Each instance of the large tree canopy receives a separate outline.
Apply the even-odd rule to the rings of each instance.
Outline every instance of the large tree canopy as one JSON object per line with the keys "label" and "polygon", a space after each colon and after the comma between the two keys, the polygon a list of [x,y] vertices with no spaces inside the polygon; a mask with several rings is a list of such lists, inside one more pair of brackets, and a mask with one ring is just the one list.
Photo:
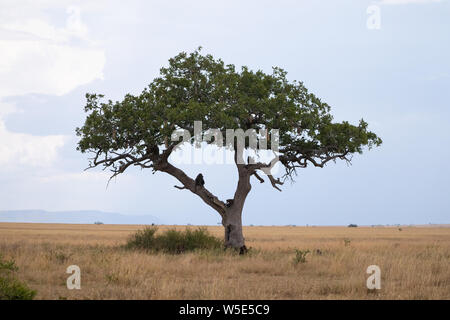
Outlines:
{"label": "large tree canopy", "polygon": [[[322,167],[331,160],[340,159],[350,162],[352,153],[362,153],[364,147],[380,146],[382,140],[369,130],[367,123],[361,119],[357,126],[346,122],[334,123],[328,105],[306,89],[302,82],[288,81],[285,70],[274,68],[271,74],[260,71],[251,71],[246,66],[237,71],[235,67],[209,55],[201,55],[200,49],[190,54],[182,52],[169,60],[169,66],[161,68],[159,76],[138,96],[127,94],[122,101],[104,101],[101,94],[88,94],[85,110],[88,114],[84,126],[75,130],[81,138],[77,150],[93,153],[89,167],[101,166],[112,169],[113,177],[122,173],[131,166],[137,166],[171,174],[183,184],[182,188],[188,189],[200,196],[204,201],[220,213],[226,230],[225,239],[232,247],[244,247],[243,239],[234,239],[233,228],[237,218],[239,224],[244,201],[251,187],[250,176],[255,176],[260,182],[264,181],[257,171],[264,171],[275,189],[287,178],[291,178],[298,168],[310,166]],[[225,204],[203,187],[197,188],[193,179],[168,162],[168,158],[179,142],[170,140],[173,130],[184,129],[192,135],[190,142],[194,144],[194,121],[202,120],[203,127],[218,129],[225,135],[226,129],[279,130],[279,148],[276,159],[286,169],[282,179],[274,179],[269,171],[275,162],[240,162],[242,155],[234,148],[239,180],[234,199]],[[253,147],[247,143],[246,148]]]}

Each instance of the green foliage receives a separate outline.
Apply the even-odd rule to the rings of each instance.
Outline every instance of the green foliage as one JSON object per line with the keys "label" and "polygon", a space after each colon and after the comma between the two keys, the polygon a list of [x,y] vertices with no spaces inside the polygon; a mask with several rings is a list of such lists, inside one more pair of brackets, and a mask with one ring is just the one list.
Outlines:
{"label": "green foliage", "polygon": [[0,277],[0,300],[31,300],[36,296],[36,291],[30,289],[24,284],[13,278],[6,278]]}
{"label": "green foliage", "polygon": [[355,224],[349,224],[348,227],[352,228],[356,228],[358,226]]}
{"label": "green foliage", "polygon": [[4,273],[6,271],[18,271],[18,267],[15,265],[15,261],[13,260],[8,260],[10,261],[3,260],[2,256],[0,254],[0,272]]}
{"label": "green foliage", "polygon": [[306,261],[306,257],[309,252],[310,254],[310,251],[308,250],[303,250],[295,249],[295,252],[296,254],[294,258],[294,264],[296,265],[300,263],[305,263]]}
{"label": "green foliage", "polygon": [[[94,165],[100,164],[107,167],[126,158],[110,159],[127,153],[126,159],[145,168],[153,168],[157,157],[162,146],[174,145],[179,142],[170,142],[171,133],[176,129],[186,129],[191,135],[191,143],[194,143],[193,124],[195,120],[202,120],[204,129],[219,129],[225,138],[225,129],[248,129],[265,130],[279,129],[280,159],[286,170],[286,176],[291,177],[297,168],[301,168],[307,165],[323,166],[327,160],[344,159],[349,155],[362,152],[364,147],[379,146],[382,142],[376,134],[369,131],[367,123],[362,119],[357,126],[347,122],[335,123],[331,114],[329,105],[307,90],[302,82],[288,80],[286,71],[280,68],[274,67],[271,73],[250,70],[245,66],[238,70],[231,64],[226,64],[220,59],[215,59],[210,55],[202,55],[199,49],[189,54],[183,52],[170,59],[168,66],[161,68],[159,77],[155,78],[141,94],[136,96],[127,94],[122,101],[105,101],[102,94],[86,94],[87,101],[85,109],[88,115],[83,126],[75,130],[80,138],[77,149],[83,152],[92,152],[97,156]],[[119,165],[121,173],[129,166]]]}
{"label": "green foliage", "polygon": [[32,300],[36,294],[36,291],[30,289],[24,284],[14,278],[14,272],[18,271],[18,268],[13,260],[8,261],[4,260],[0,254],[0,300]]}
{"label": "green foliage", "polygon": [[155,242],[156,242],[155,238],[155,234],[157,230],[157,227],[146,227],[142,230],[139,230],[129,238],[126,247],[129,248],[151,249],[155,247]]}
{"label": "green foliage", "polygon": [[179,254],[189,251],[193,251],[201,249],[214,249],[223,248],[223,241],[213,236],[204,228],[200,228],[193,230],[188,228],[183,231],[178,231],[174,229],[170,229],[160,234],[156,234],[158,228],[153,226],[138,231],[130,237],[126,245],[126,248],[131,249],[142,249],[154,252],[161,252],[173,254]]}

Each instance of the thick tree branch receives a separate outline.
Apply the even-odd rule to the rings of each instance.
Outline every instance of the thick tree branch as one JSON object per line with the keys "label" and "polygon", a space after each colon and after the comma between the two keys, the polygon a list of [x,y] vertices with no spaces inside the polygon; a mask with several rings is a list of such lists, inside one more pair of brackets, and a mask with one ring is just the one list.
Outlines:
{"label": "thick tree branch", "polygon": [[155,169],[159,171],[168,173],[177,179],[184,186],[174,186],[180,190],[187,189],[197,195],[206,203],[218,212],[223,216],[225,214],[226,208],[225,203],[220,200],[203,186],[196,186],[194,180],[188,176],[180,169],[174,166],[167,161],[159,164]]}
{"label": "thick tree branch", "polygon": [[260,177],[256,171],[252,174],[261,182],[259,183],[264,183],[264,179]]}
{"label": "thick tree branch", "polygon": [[276,185],[283,185],[283,182],[280,181],[280,179],[275,179],[272,174],[271,171],[272,169],[279,160],[278,156],[275,157],[275,158],[270,161],[270,163],[261,163],[261,162],[253,164],[248,164],[248,168],[253,176],[254,175],[262,184],[264,181],[258,174],[256,170],[260,170],[264,172],[268,177],[271,183],[274,188],[280,191],[283,191]]}
{"label": "thick tree branch", "polygon": [[261,170],[266,173],[266,172],[270,172],[271,170],[279,160],[279,158],[277,155],[268,163],[264,163],[260,162],[252,164],[249,163],[248,166],[249,170],[251,170],[251,172],[255,172],[257,170]]}
{"label": "thick tree branch", "polygon": [[[102,165],[105,169],[110,167],[113,174],[110,178],[109,181],[118,175],[122,173],[128,168],[133,165],[143,168],[152,168],[156,171],[160,171],[168,173],[178,179],[183,185],[175,187],[181,190],[183,189],[187,189],[196,194],[205,202],[217,211],[222,215],[225,213],[225,203],[221,201],[204,187],[195,185],[195,181],[189,177],[181,170],[175,167],[168,162],[168,158],[176,146],[175,144],[167,145],[167,148],[160,153],[158,146],[152,146],[148,148],[146,153],[140,156],[136,156],[127,150],[122,153],[117,152],[103,153],[100,150],[96,152],[94,158],[91,159],[88,169]],[[110,156],[111,153],[115,156]],[[104,158],[100,160],[103,155]]]}

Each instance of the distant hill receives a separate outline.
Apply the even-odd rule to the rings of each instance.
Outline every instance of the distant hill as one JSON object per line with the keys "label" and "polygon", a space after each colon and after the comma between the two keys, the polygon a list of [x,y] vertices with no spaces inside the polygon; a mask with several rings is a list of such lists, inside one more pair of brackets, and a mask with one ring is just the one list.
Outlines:
{"label": "distant hill", "polygon": [[68,211],[52,212],[41,210],[16,210],[12,211],[0,211],[0,222],[19,222],[42,223],[62,223],[85,224],[92,224],[96,222],[101,222],[105,224],[161,224],[161,220],[156,217],[149,215],[128,215],[98,211]]}

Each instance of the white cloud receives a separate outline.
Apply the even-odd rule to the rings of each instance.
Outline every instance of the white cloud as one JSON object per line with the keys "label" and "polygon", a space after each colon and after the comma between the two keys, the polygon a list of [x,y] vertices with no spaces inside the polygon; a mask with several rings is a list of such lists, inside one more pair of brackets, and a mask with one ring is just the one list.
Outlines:
{"label": "white cloud", "polygon": [[[68,15],[64,28],[57,28],[44,18],[38,14],[26,17],[19,13],[17,18],[11,18],[11,14],[3,19],[0,25],[1,35],[0,42],[0,84],[0,97],[33,93],[38,93],[62,95],[81,85],[88,83],[96,79],[102,79],[105,62],[105,55],[102,49],[97,48],[88,36],[88,27],[82,22],[80,8],[72,6],[66,9]],[[14,7],[8,9],[14,11]]]}
{"label": "white cloud", "polygon": [[[45,167],[50,165],[56,160],[58,149],[63,146],[67,138],[63,135],[39,136],[35,136],[27,134],[10,132],[6,128],[3,120],[0,118],[0,166],[8,168],[8,166],[20,166]],[[0,103],[0,117],[10,113],[17,111],[14,106],[8,104]]]}
{"label": "white cloud", "polygon": [[442,0],[381,0],[381,4],[391,5],[410,4],[414,3],[418,4],[431,3],[442,2]]}
{"label": "white cloud", "polygon": [[33,93],[62,95],[67,93],[78,86],[88,83],[97,78],[103,78],[103,69],[105,61],[104,53],[100,50],[79,48],[66,45],[43,43],[39,41],[29,40],[0,40],[0,47],[4,48],[0,53],[0,87],[0,97]]}
{"label": "white cloud", "polygon": [[[0,5],[0,162],[1,166],[50,166],[57,158],[59,150],[69,138],[62,135],[41,136],[12,132],[7,129],[3,119],[8,114],[19,111],[13,105],[2,102],[2,98],[9,96],[35,93],[53,95],[64,95],[80,85],[86,84],[96,79],[102,79],[105,62],[105,53],[89,36],[89,30],[86,24],[81,20],[81,9],[76,6],[61,7],[61,2],[51,1],[38,2],[32,1],[11,1],[5,0]],[[65,24],[59,28],[49,15],[43,14],[49,7],[66,15]]]}

